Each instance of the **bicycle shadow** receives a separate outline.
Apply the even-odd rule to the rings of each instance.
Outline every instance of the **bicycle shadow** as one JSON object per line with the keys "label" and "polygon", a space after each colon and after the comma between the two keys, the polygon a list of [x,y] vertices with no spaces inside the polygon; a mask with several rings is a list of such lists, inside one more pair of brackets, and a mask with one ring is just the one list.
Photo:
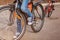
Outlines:
{"label": "bicycle shadow", "polygon": [[31,26],[27,25],[27,28],[26,28],[28,32],[33,33],[32,28],[31,30]]}
{"label": "bicycle shadow", "polygon": [[49,17],[48,19],[52,20],[56,20],[60,18],[56,17]]}

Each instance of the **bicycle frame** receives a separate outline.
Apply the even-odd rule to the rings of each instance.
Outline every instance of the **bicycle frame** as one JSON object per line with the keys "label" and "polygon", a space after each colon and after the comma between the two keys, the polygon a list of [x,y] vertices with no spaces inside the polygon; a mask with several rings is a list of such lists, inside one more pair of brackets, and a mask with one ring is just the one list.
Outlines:
{"label": "bicycle frame", "polygon": [[[33,4],[32,0],[28,5],[28,8],[31,12],[32,10]],[[16,17],[19,19],[21,18],[16,12],[15,10],[13,13],[14,20]],[[18,5],[18,4],[17,3],[17,5]]]}

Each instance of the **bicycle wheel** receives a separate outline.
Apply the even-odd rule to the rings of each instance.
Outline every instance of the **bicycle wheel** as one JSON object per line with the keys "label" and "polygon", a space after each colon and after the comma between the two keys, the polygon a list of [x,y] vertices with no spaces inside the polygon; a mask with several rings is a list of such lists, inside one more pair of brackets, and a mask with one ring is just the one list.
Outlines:
{"label": "bicycle wheel", "polygon": [[37,4],[39,5],[35,6],[35,9],[33,6],[33,12],[35,19],[34,17],[34,22],[32,26],[31,27],[33,31],[34,32],[38,32],[42,29],[44,22],[44,16],[45,16],[42,5],[41,4]]}
{"label": "bicycle wheel", "polygon": [[[20,22],[20,19],[16,18],[15,20],[13,20],[14,21],[14,24],[12,26],[9,26],[7,25],[10,19],[8,18],[11,17],[12,20],[13,15],[12,14],[13,12],[11,12],[10,7],[4,6],[4,7],[1,7],[1,9],[0,10],[1,12],[0,12],[0,19],[2,19],[2,20],[0,20],[0,38],[1,38],[1,40],[13,40],[13,37],[15,34],[16,31],[17,31],[17,25],[21,23],[21,26],[22,26],[22,30],[19,36],[17,38],[16,40],[21,39],[24,33],[25,33],[26,27],[25,25],[26,25],[26,21],[25,21],[25,18],[24,15],[19,10],[17,10],[17,13],[19,13],[19,15],[21,17],[21,22]],[[12,15],[12,17],[10,15]],[[16,23],[17,20],[17,23]],[[18,22],[19,21],[19,23]],[[14,11],[14,10],[13,11]],[[10,13],[11,13],[11,14]],[[20,13],[21,13],[21,14]]]}
{"label": "bicycle wheel", "polygon": [[[21,13],[19,9],[16,10],[17,13],[20,16],[20,19],[18,19],[18,17],[17,17],[17,26],[16,27],[17,27],[16,31],[19,31],[20,33],[19,36],[15,39],[18,40],[22,38],[26,30],[26,20],[25,17],[22,12]],[[15,24],[16,25],[16,24]],[[19,29],[19,30],[18,30]]]}

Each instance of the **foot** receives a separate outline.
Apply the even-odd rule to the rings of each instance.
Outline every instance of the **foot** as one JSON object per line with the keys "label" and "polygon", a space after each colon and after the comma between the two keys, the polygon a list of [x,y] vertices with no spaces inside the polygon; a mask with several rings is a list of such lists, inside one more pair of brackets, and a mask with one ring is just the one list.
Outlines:
{"label": "foot", "polygon": [[15,39],[19,36],[20,33],[19,32],[15,32],[17,33],[12,37]]}
{"label": "foot", "polygon": [[28,25],[32,25],[33,23],[33,18],[32,17],[28,17]]}

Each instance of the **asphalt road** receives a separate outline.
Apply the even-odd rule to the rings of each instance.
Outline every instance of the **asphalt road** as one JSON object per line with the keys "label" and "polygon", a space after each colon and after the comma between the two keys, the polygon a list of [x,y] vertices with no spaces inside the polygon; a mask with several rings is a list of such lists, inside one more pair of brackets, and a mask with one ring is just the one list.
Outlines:
{"label": "asphalt road", "polygon": [[[55,10],[50,18],[45,17],[45,20],[44,25],[41,31],[37,33],[34,33],[30,32],[27,30],[25,34],[21,40],[60,40],[60,4],[59,6],[55,6]],[[4,39],[9,40],[13,40],[11,38],[13,37],[10,37],[14,35],[13,34],[11,31],[15,29],[11,29],[11,30],[8,28],[12,28],[6,24],[8,24],[8,17],[9,19],[8,15],[9,17],[9,12],[7,11],[4,12],[0,12],[1,13],[0,16],[0,38],[3,40]],[[3,13],[4,13],[4,14],[3,15]],[[5,13],[6,13],[6,14],[5,15]],[[6,19],[7,19],[7,20],[6,21]],[[5,29],[4,30],[4,28],[5,28]]]}

